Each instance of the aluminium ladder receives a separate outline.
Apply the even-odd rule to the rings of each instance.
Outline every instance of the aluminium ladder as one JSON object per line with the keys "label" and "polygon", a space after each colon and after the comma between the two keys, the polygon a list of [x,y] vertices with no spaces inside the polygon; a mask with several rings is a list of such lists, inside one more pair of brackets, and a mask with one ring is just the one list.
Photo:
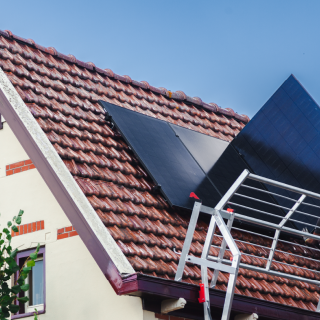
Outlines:
{"label": "aluminium ladder", "polygon": [[[187,232],[180,258],[175,278],[176,281],[181,281],[186,262],[195,264],[201,266],[201,276],[204,287],[204,296],[203,303],[205,320],[212,320],[210,308],[209,288],[214,288],[220,271],[230,273],[221,320],[229,320],[239,267],[265,273],[272,275],[309,283],[320,286],[320,281],[295,275],[273,270],[271,268],[274,257],[276,251],[282,252],[276,249],[281,231],[299,236],[303,236],[315,239],[320,242],[320,236],[312,234],[285,226],[288,221],[303,223],[303,222],[292,218],[295,212],[315,219],[320,217],[297,210],[300,205],[315,207],[320,210],[320,206],[304,202],[307,197],[320,200],[320,194],[316,193],[272,180],[251,173],[245,169],[242,173],[214,208],[203,206],[201,200],[195,200],[195,201]],[[268,258],[264,258],[266,263],[264,268],[243,263],[240,262],[241,258],[241,254],[236,243],[230,233],[233,224],[234,218],[274,230],[271,247],[267,248],[269,252]],[[238,196],[262,203],[268,203],[263,200],[242,194],[237,191],[242,187],[251,189],[278,197],[290,199],[294,204],[289,208],[273,203],[270,205],[281,208],[285,212],[285,216],[277,216],[280,220],[279,224],[268,222],[263,219],[264,214],[275,216],[275,214],[262,211],[233,202],[233,196]],[[200,212],[212,215],[210,221],[201,257],[200,258],[190,255],[189,252],[198,219]],[[297,194],[297,199],[292,199],[263,189],[255,188],[244,183],[248,179],[249,179]],[[217,257],[208,254],[213,243],[212,242],[216,227],[218,227],[223,238]],[[244,215],[223,208],[228,204],[233,206],[255,211],[259,214],[259,219]],[[208,268],[214,269],[212,280],[209,286],[208,282]],[[228,247],[233,258],[229,260],[224,259],[224,255]],[[317,312],[320,312],[320,299],[317,306]],[[309,226],[318,227],[309,223],[304,223]],[[313,269],[307,269],[313,272],[318,272]],[[277,261],[277,263],[284,264],[286,263]],[[302,267],[296,266],[296,268],[305,269]],[[224,219],[228,221],[226,225]],[[257,235],[257,233],[252,232],[252,234]],[[245,255],[251,255],[243,253]]]}
{"label": "aluminium ladder", "polygon": [[[217,280],[219,271],[227,272],[230,274],[226,293],[225,302],[223,309],[222,320],[228,320],[230,315],[234,293],[241,255],[240,251],[230,233],[234,217],[234,213],[230,213],[227,226],[222,218],[227,216],[221,214],[220,210],[222,210],[225,204],[229,199],[229,193],[233,195],[233,192],[228,192],[219,202],[214,209],[202,205],[201,201],[195,201],[185,240],[181,254],[175,278],[176,281],[181,281],[186,262],[190,262],[201,266],[201,276],[204,287],[205,301],[203,302],[204,310],[204,320],[212,320],[210,309],[209,287],[208,280],[208,267],[215,269],[214,275],[211,283],[214,284]],[[201,258],[188,255],[199,215],[200,211],[211,214],[211,217],[205,242],[202,253]],[[223,242],[216,262],[208,259],[210,249],[216,227],[218,227],[223,237]],[[232,255],[231,267],[221,262],[223,258],[226,245],[230,248]],[[237,191],[232,189],[233,185],[229,191]]]}

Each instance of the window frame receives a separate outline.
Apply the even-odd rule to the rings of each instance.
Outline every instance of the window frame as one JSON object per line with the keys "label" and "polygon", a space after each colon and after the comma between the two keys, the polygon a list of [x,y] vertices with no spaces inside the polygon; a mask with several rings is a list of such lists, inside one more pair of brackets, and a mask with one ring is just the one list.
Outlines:
{"label": "window frame", "polygon": [[[25,313],[29,313],[34,312],[34,310],[32,311],[28,309],[31,309],[37,308],[38,313],[43,310],[44,310],[44,302],[43,304],[35,305],[31,305],[31,307],[29,303],[30,301],[30,290],[29,290],[25,292],[25,297],[26,295],[29,299],[29,301],[24,304],[25,309]],[[30,279],[30,274],[32,273],[29,273],[27,278],[25,279],[25,283],[30,285],[31,288]],[[44,258],[42,254],[39,251],[39,254],[41,254],[41,257],[36,259],[35,262],[39,261],[43,261],[44,264]],[[44,274],[43,275],[44,277]]]}
{"label": "window frame", "polygon": [[[39,252],[39,254],[42,254],[43,260],[43,275],[44,279],[43,290],[43,299],[44,301],[43,306],[43,310],[38,310],[38,314],[44,314],[46,311],[46,274],[45,261],[46,263],[45,254],[45,247],[40,247]],[[16,314],[11,314],[11,319],[16,319],[25,317],[29,317],[34,315],[34,312],[26,312],[28,307],[29,307],[26,302],[23,307],[24,311],[19,310]],[[22,251],[17,253],[16,259],[16,263],[19,265],[21,260],[30,256],[30,254],[34,252],[36,248],[32,248],[34,249],[30,249]],[[15,282],[17,278],[19,273],[17,272],[14,277]],[[18,297],[22,296],[21,292]]]}

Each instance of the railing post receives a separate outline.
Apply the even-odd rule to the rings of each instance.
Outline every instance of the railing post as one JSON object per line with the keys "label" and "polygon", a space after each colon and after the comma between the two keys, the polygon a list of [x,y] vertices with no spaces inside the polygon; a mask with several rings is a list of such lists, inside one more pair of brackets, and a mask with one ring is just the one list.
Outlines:
{"label": "railing post", "polygon": [[279,225],[279,229],[276,230],[275,234],[270,251],[266,267],[266,270],[270,270],[272,263],[272,262],[276,248],[280,233],[282,228],[288,220],[293,214],[297,209],[306,197],[307,196],[303,194],[293,206],[282,220]]}
{"label": "railing post", "polygon": [[[210,310],[210,297],[209,292],[208,275],[208,271],[207,266],[203,265],[201,265],[201,276],[202,282],[204,285],[205,297],[205,301],[203,304],[204,310],[205,320],[212,320]],[[207,234],[202,253],[201,258],[202,259],[207,259],[210,249],[215,230],[216,226],[216,221],[215,216],[211,216],[210,223],[208,229]]]}
{"label": "railing post", "polygon": [[250,172],[249,171],[245,169],[233,184],[229,189],[227,192],[221,199],[215,207],[215,209],[220,211],[227,203],[233,195],[239,188],[241,185],[246,179],[250,174]]}
{"label": "railing post", "polygon": [[266,266],[266,270],[270,271],[271,266],[275,251],[279,237],[280,233],[280,231],[278,228],[275,232],[275,235],[273,239],[272,245],[270,249],[270,254],[269,252],[268,260]]}

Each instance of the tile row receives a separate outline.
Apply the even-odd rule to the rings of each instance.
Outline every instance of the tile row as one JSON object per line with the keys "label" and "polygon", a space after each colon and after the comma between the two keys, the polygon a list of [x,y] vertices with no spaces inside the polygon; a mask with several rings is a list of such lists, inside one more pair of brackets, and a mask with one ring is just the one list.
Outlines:
{"label": "tile row", "polygon": [[[198,105],[210,110],[233,117],[245,122],[249,120],[246,116],[236,114],[232,109],[221,109],[214,103],[209,104],[203,103],[201,99],[196,97],[192,98],[187,96],[181,91],[171,92],[163,88],[156,88],[143,81],[136,81],[127,76],[120,76],[115,74],[109,69],[102,70],[91,63],[84,63],[76,59],[71,55],[67,56],[59,53],[53,48],[45,48],[36,44],[32,41],[23,39],[25,44],[20,43],[22,38],[18,37],[20,42],[19,44],[14,40],[0,36],[0,56],[5,60],[12,62],[12,65],[21,66],[29,70],[50,76],[54,79],[74,84],[76,86],[86,86],[88,90],[97,90],[91,83],[100,84],[106,87],[110,86],[116,90],[123,91],[129,95],[146,96],[153,101],[159,101],[159,104],[163,100],[167,103],[177,100],[185,100],[189,103]],[[2,31],[1,35],[12,37],[17,37]],[[69,75],[77,79],[70,79]],[[84,82],[90,83],[81,83],[81,79]],[[134,88],[130,87],[132,84]]]}
{"label": "tile row", "polygon": [[[9,78],[14,85],[33,92],[38,95],[42,94],[45,98],[58,100],[64,103],[74,103],[71,97],[75,96],[81,99],[96,102],[100,99],[107,97],[111,99],[115,99],[123,103],[126,102],[134,106],[138,106],[144,110],[148,109],[156,114],[158,113],[178,119],[179,118],[187,122],[193,122],[197,125],[205,125],[209,126],[211,124],[203,122],[206,120],[239,129],[243,128],[243,124],[238,122],[232,118],[229,119],[222,115],[218,116],[213,112],[197,109],[193,106],[188,106],[181,102],[171,101],[167,100],[161,95],[157,96],[150,92],[146,92],[142,90],[138,91],[131,87],[128,95],[128,90],[118,91],[111,86],[103,86],[94,82],[87,83],[78,78],[78,84],[67,84],[62,82],[63,80],[51,79],[56,69],[46,70],[45,74],[34,71],[30,72],[20,65],[20,67],[12,65],[12,69],[8,65],[10,60],[6,60],[6,65],[3,61],[3,68],[7,73]],[[96,112],[102,112],[101,109]]]}
{"label": "tile row", "polygon": [[[132,88],[129,91],[133,94],[129,95],[123,91],[118,92],[111,86],[103,87],[99,83],[100,87],[95,90],[93,88],[99,87],[96,83],[86,83],[79,78],[83,83],[76,86],[62,84],[61,80],[51,80],[52,75],[56,69],[49,70],[44,74],[38,74],[34,71],[30,72],[21,65],[19,67],[12,64],[12,69],[9,65],[10,59],[7,60],[2,60],[2,66],[7,72],[8,76],[13,84],[22,90],[20,94],[26,101],[44,105],[50,105],[50,99],[58,100],[59,102],[84,108],[90,108],[87,102],[96,103],[99,99],[106,100],[116,100],[122,103],[127,103],[132,106],[141,108],[141,110],[148,110],[166,117],[171,117],[175,120],[179,119],[186,123],[192,122],[195,127],[200,126],[206,128],[211,128],[223,132],[223,134],[234,136],[245,125],[232,118],[228,119],[222,115],[220,117],[212,112],[201,111],[192,106],[190,107],[180,102],[159,101],[153,93],[147,93],[140,89],[144,94],[141,95]],[[100,106],[91,108],[98,113],[103,111]],[[165,99],[162,95],[158,96]],[[153,98],[149,97],[153,94]],[[223,124],[222,128],[219,124]],[[236,129],[234,133],[232,129]]]}
{"label": "tile row", "polygon": [[[13,83],[22,98],[28,105],[35,117],[49,118],[56,122],[62,121],[66,123],[70,117],[78,128],[77,120],[81,119],[91,123],[104,124],[104,112],[98,103],[98,100],[103,100],[119,106],[122,102],[114,98],[110,98],[106,96],[87,97],[84,99],[74,94],[69,96],[61,92],[55,92],[49,87],[42,90],[35,91],[18,86],[14,81]],[[122,103],[122,106],[134,111],[172,123],[222,139],[226,140],[238,134],[242,128],[243,124],[232,125],[234,120],[230,121],[231,125],[223,124],[205,119],[201,119],[195,116],[192,117],[188,114],[182,114],[175,109],[173,111],[166,107],[160,107],[146,102],[144,106],[131,104],[131,101]]]}

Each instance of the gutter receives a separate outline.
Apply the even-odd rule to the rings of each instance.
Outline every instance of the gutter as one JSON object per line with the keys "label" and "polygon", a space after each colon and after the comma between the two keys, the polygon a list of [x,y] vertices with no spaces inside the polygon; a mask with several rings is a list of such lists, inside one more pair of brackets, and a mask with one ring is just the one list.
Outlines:
{"label": "gutter", "polygon": [[[172,315],[186,318],[199,319],[203,320],[203,306],[198,302],[199,294],[199,286],[183,282],[179,282],[137,273],[122,277],[122,286],[115,292],[119,295],[130,295],[142,297],[143,302],[143,309],[152,312],[161,313],[161,304],[162,300],[184,298],[187,302],[184,308],[170,313]],[[296,320],[313,320],[320,319],[320,314],[316,312],[271,302],[241,295],[234,294],[231,318],[236,314],[245,313],[255,313],[259,315],[259,319],[271,320],[281,320],[285,319]],[[220,320],[225,299],[225,292],[215,289],[209,289],[210,299],[210,303],[213,315]]]}

